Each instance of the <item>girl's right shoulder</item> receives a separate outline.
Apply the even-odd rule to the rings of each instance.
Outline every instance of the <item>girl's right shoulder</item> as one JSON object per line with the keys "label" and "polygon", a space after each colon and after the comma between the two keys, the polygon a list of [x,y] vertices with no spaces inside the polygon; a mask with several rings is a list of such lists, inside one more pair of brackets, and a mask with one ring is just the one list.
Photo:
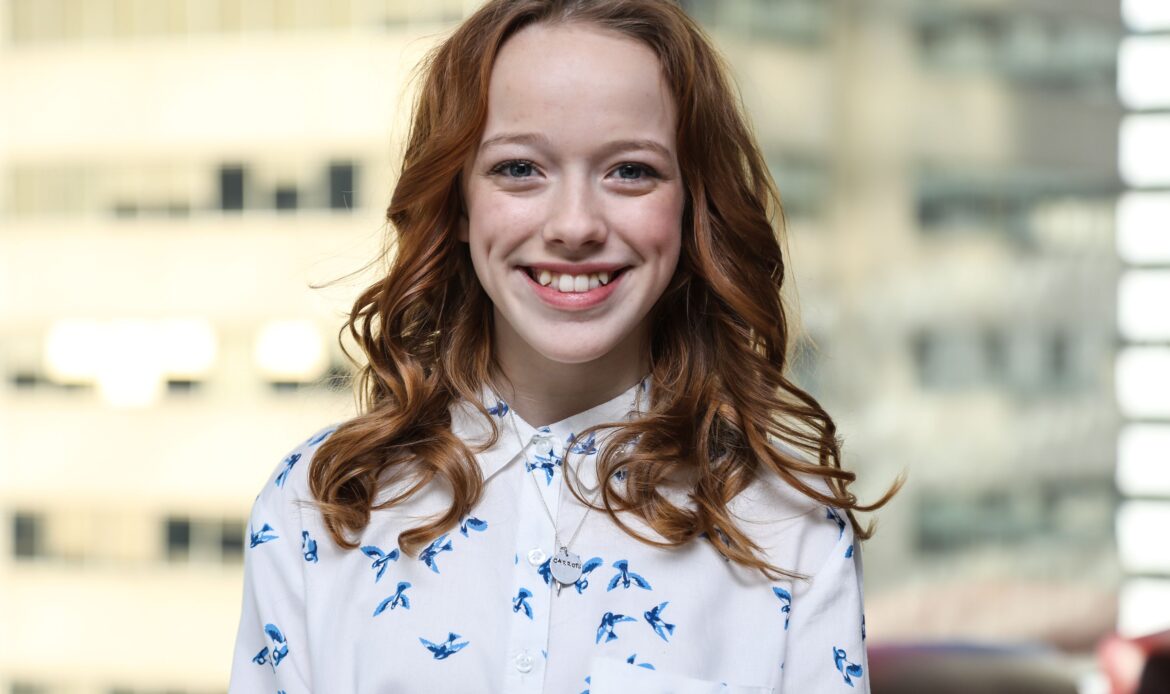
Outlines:
{"label": "girl's right shoulder", "polygon": [[319,448],[341,425],[336,423],[315,431],[286,453],[275,466],[257,497],[257,502],[266,501],[276,501],[279,497],[301,500],[310,498],[308,486],[308,473],[314,454]]}

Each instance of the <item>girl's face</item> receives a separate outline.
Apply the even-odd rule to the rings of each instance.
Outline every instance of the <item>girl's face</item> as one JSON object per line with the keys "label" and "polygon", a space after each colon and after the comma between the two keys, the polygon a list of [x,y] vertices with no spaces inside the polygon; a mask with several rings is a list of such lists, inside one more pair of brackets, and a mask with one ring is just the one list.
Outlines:
{"label": "girl's face", "polygon": [[494,305],[497,347],[565,364],[582,364],[606,357],[635,356],[648,345],[649,312],[672,278],[679,256],[685,195],[675,145],[676,110],[655,53],[640,42],[600,28],[582,24],[536,25],[521,29],[503,45],[491,72],[486,126],[477,151],[471,155],[462,173],[467,217],[459,235],[468,245],[477,276]]}

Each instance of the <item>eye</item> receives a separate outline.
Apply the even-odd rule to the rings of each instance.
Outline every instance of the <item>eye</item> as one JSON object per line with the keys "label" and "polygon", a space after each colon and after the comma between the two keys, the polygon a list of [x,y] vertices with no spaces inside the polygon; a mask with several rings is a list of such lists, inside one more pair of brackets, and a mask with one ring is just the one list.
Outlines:
{"label": "eye", "polygon": [[614,173],[616,174],[619,179],[629,181],[638,181],[646,178],[658,176],[652,168],[642,164],[632,163],[625,163],[618,166]]}
{"label": "eye", "polygon": [[535,166],[532,162],[525,160],[511,160],[502,162],[494,167],[490,172],[492,175],[505,175],[511,178],[527,178],[532,176],[535,172]]}

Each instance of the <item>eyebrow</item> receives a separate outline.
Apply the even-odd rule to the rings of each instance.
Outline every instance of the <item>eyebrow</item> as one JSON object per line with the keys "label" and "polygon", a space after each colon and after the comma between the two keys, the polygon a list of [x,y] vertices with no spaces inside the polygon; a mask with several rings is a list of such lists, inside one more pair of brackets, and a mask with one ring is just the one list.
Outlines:
{"label": "eyebrow", "polygon": [[[655,140],[647,139],[626,139],[606,142],[600,150],[599,154],[604,155],[641,150],[650,150],[669,160],[673,159],[673,155],[668,147]],[[479,148],[481,152],[491,147],[509,144],[515,144],[528,145],[540,148],[551,148],[551,141],[541,133],[506,133],[495,136],[483,141]]]}

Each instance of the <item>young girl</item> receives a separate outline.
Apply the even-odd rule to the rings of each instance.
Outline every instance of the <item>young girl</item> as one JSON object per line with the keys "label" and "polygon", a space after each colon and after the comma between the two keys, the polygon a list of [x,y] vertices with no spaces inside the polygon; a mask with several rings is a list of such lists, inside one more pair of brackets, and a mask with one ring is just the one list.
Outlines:
{"label": "young girl", "polygon": [[344,694],[363,692],[750,693],[868,691],[859,542],[870,535],[852,516],[884,505],[862,506],[847,489],[855,474],[841,470],[833,422],[816,401],[785,378],[790,330],[779,294],[785,269],[777,236],[778,195],[716,53],[695,23],[669,0],[489,0],[433,52],[426,69],[402,169],[387,216],[395,234],[391,271],[357,299],[348,328],[365,353],[363,414],[308,438],[279,464],[254,505],[231,693]]}

